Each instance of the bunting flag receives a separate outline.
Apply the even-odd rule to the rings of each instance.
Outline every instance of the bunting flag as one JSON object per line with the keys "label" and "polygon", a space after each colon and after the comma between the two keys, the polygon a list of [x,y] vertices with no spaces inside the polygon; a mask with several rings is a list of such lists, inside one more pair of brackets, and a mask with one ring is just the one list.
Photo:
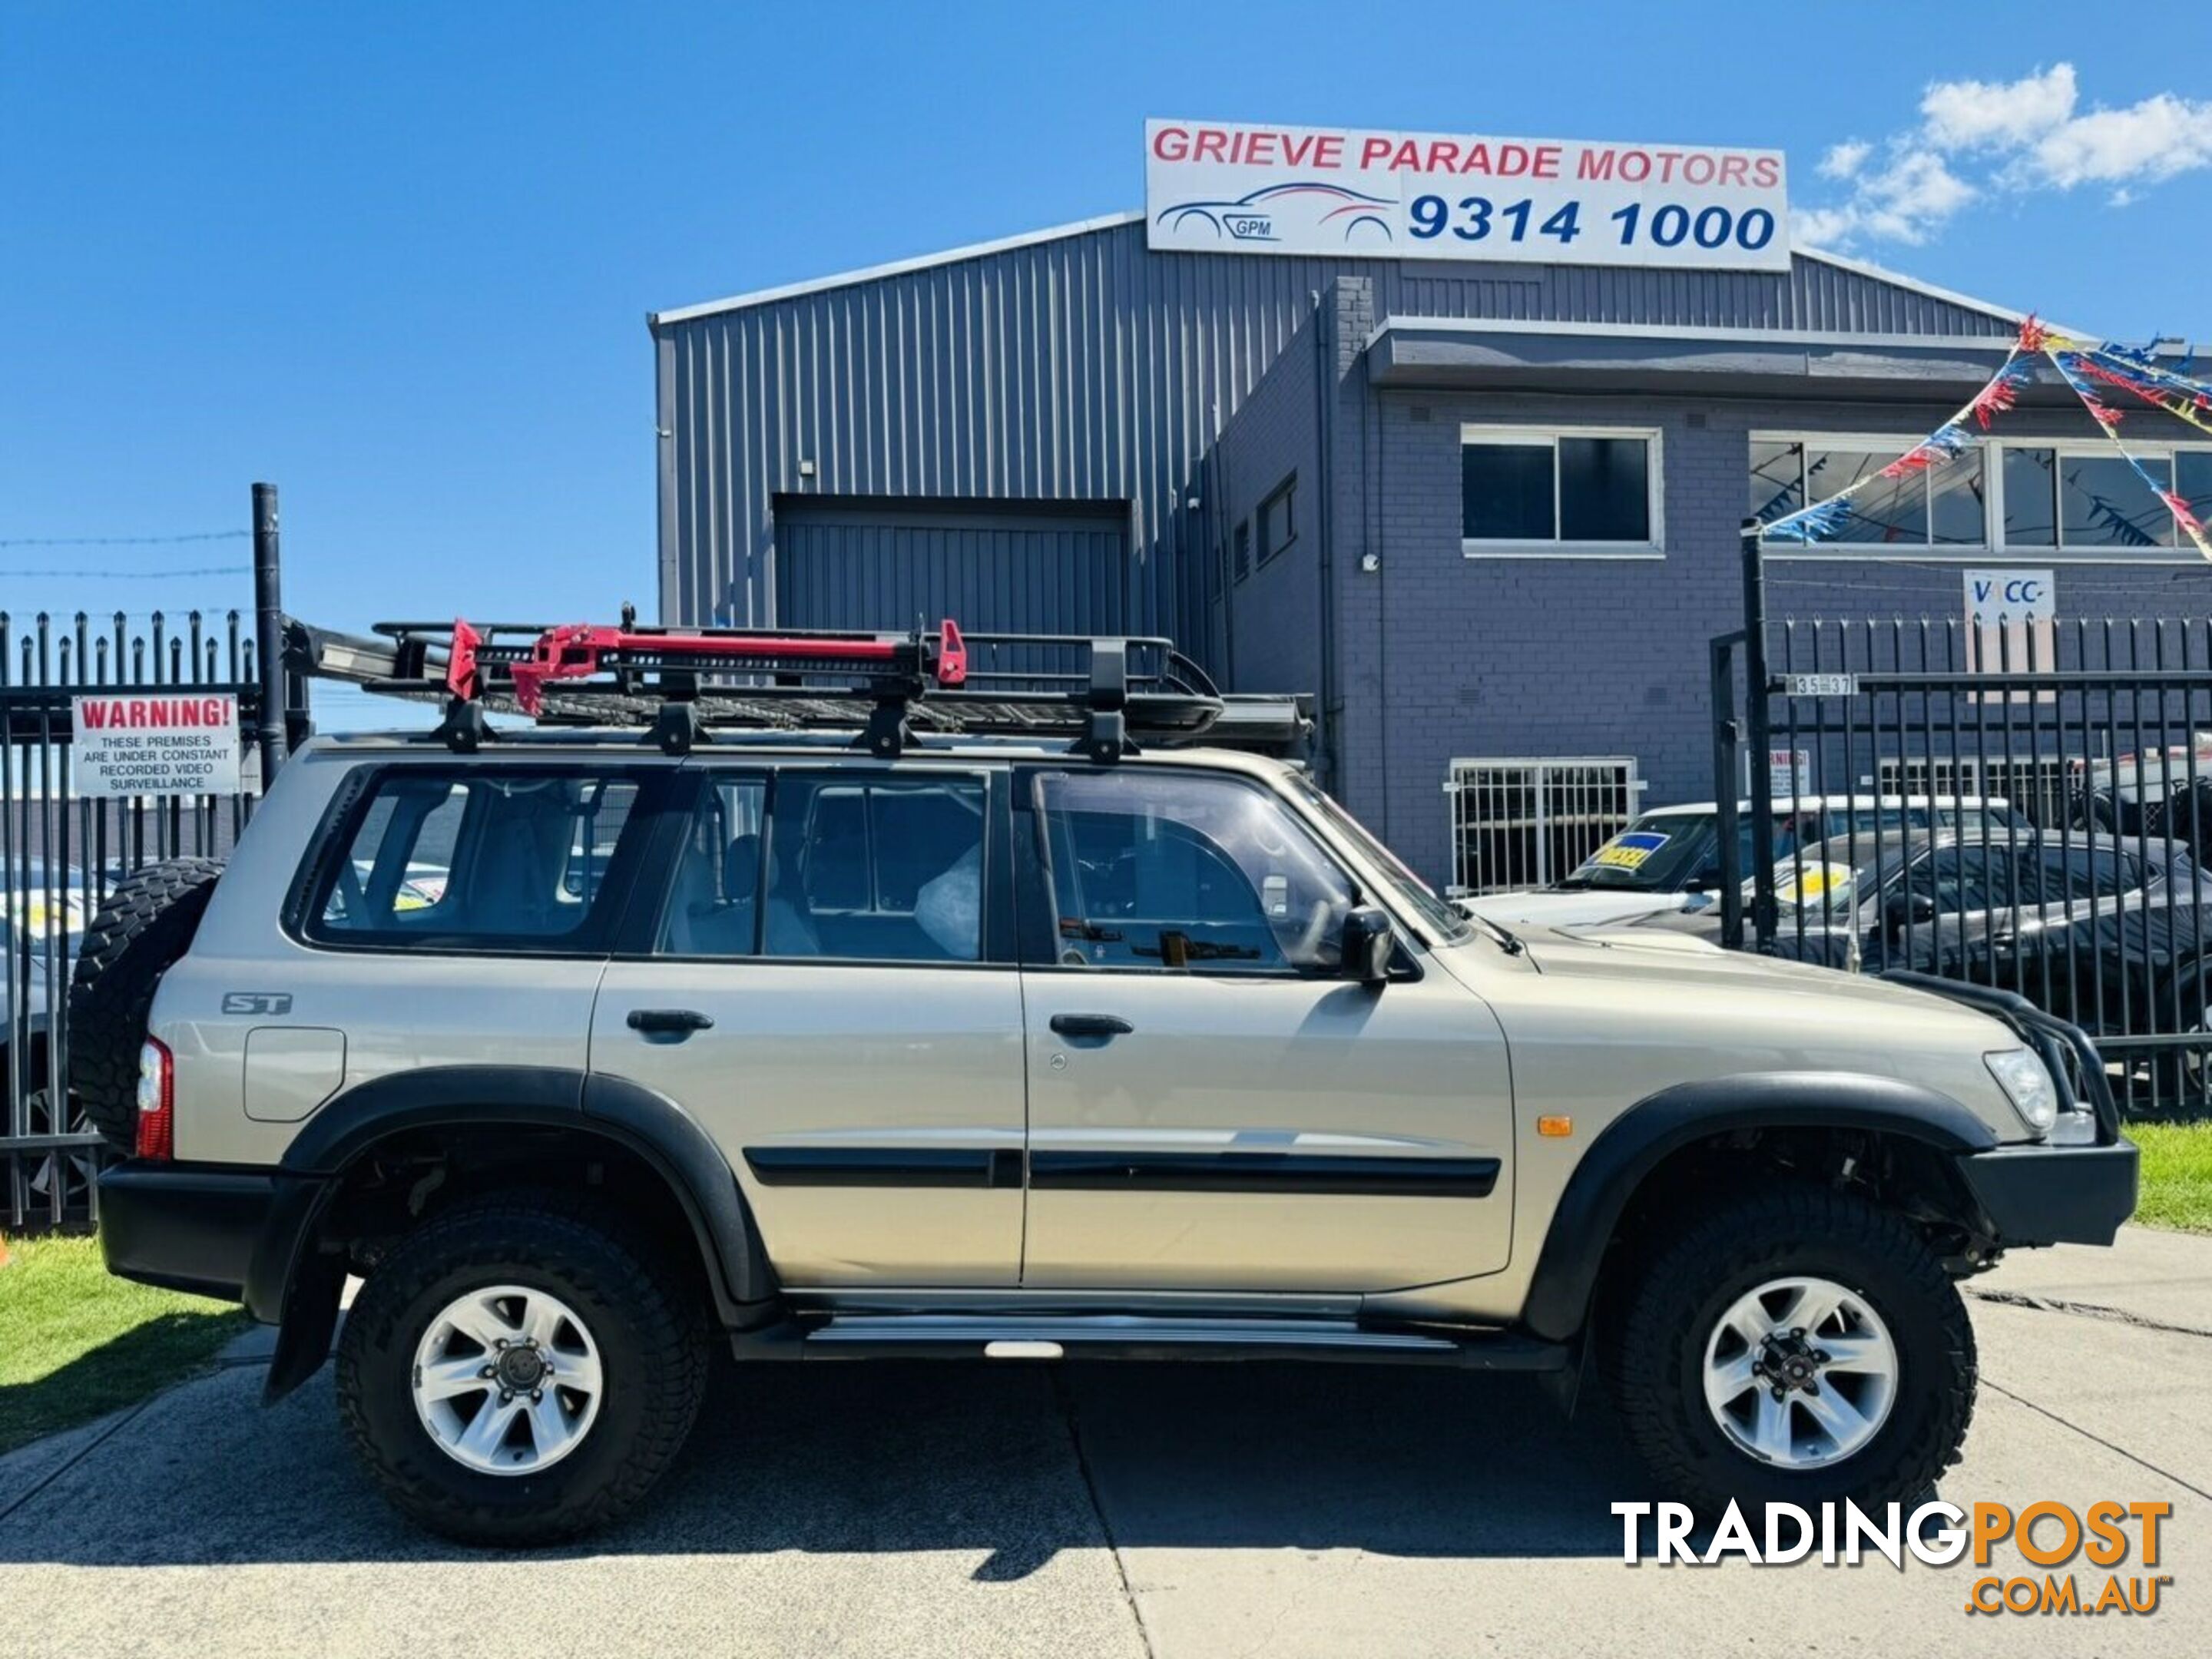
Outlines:
{"label": "bunting flag", "polygon": [[1828,538],[1840,532],[1848,522],[1852,498],[1874,484],[1944,467],[1967,450],[1973,438],[1966,425],[1971,419],[1986,431],[1996,415],[2013,407],[2021,386],[2032,376],[2033,360],[2024,343],[2018,343],[1988,383],[1936,430],[1881,470],[1865,474],[1834,495],[1760,526],[1761,539],[1810,543]]}
{"label": "bunting flag", "polygon": [[2174,487],[2172,475],[2163,485],[2122,434],[2123,413],[2097,394],[2097,385],[2118,386],[2137,394],[2154,405],[2202,428],[2205,422],[2191,417],[2203,411],[2174,390],[2168,400],[2165,381],[2204,392],[2183,377],[2170,374],[2150,362],[2150,347],[2138,352],[2094,346],[2039,330],[2041,349],[2146,487],[2166,506],[2176,526],[2204,558],[2212,562],[2212,536],[2186,499]]}
{"label": "bunting flag", "polygon": [[1966,404],[1933,433],[1878,471],[1868,473],[1834,495],[1761,525],[1762,539],[1814,543],[1838,534],[1850,521],[1851,499],[1873,484],[1942,468],[1967,451],[1974,440],[1967,422],[1987,432],[1997,416],[2015,408],[2021,389],[2033,380],[2037,359],[2047,359],[2124,459],[2171,514],[2177,527],[2208,561],[2212,561],[2212,535],[2191,501],[2168,482],[2163,485],[2121,432],[2125,414],[2106,393],[2118,390],[2207,434],[2212,434],[2212,384],[2186,374],[2190,362],[2170,368],[2156,361],[2155,343],[2139,347],[2075,340],[2052,331],[2032,315],[2023,321],[2012,349],[1998,370]]}

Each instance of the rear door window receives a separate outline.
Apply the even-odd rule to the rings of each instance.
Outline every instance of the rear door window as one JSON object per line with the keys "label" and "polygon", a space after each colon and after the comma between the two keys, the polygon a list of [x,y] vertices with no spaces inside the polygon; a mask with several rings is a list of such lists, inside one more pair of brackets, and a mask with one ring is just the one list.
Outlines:
{"label": "rear door window", "polygon": [[304,933],[316,942],[362,946],[562,951],[594,948],[605,924],[607,880],[631,829],[640,783],[621,774],[509,769],[407,768],[384,772],[350,815],[343,851],[320,868],[304,908]]}
{"label": "rear door window", "polygon": [[760,876],[763,955],[883,962],[974,962],[982,957],[988,790],[982,777],[957,775],[888,776],[785,772],[776,779],[769,814],[767,859]]}

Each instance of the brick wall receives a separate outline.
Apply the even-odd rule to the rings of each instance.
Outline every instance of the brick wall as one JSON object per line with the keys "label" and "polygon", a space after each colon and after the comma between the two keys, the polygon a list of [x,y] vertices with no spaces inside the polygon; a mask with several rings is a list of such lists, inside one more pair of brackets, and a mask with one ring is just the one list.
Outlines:
{"label": "brick wall", "polygon": [[[1922,436],[1953,412],[1946,404],[1506,393],[1370,387],[1362,355],[1376,322],[1372,283],[1342,276],[1218,442],[1218,500],[1232,526],[1295,465],[1304,525],[1315,524],[1321,493],[1308,478],[1331,452],[1336,705],[1326,709],[1325,779],[1347,805],[1432,881],[1450,879],[1449,802],[1442,787],[1455,757],[1629,754],[1637,759],[1649,805],[1711,795],[1709,640],[1741,624],[1740,525],[1749,506],[1749,441],[1753,430]],[[1461,544],[1460,453],[1462,424],[1624,426],[1659,431],[1663,558],[1468,558]],[[1990,564],[2052,567],[2061,616],[2212,617],[2212,569],[2185,554],[2130,563],[1986,553],[1899,558],[1772,556],[1767,568],[1771,618],[1962,616],[1964,569]],[[1230,592],[1237,690],[1318,690],[1316,552],[1303,528],[1296,548]],[[2005,416],[1999,436],[2098,440],[2078,411],[2033,409]],[[1313,371],[1323,361],[1339,375],[1326,441]]]}
{"label": "brick wall", "polygon": [[[1202,474],[1213,500],[1216,546],[1222,550],[1225,639],[1216,645],[1229,690],[1317,692],[1322,678],[1322,620],[1320,516],[1326,499],[1321,465],[1322,434],[1317,407],[1319,313],[1301,325],[1214,447]],[[1294,517],[1297,534],[1285,550],[1264,561],[1257,507],[1285,480],[1295,480]],[[1234,572],[1234,538],[1238,526],[1246,526],[1251,545],[1248,571],[1241,580]]]}
{"label": "brick wall", "polygon": [[[1389,391],[1374,397],[1380,454],[1369,469],[1379,500],[1370,546],[1382,565],[1367,580],[1379,627],[1347,631],[1347,681],[1380,684],[1382,787],[1349,802],[1431,880],[1449,876],[1449,806],[1439,789],[1455,757],[1629,753],[1638,759],[1650,804],[1711,795],[1708,641],[1741,623],[1739,527],[1748,501],[1748,446],[1753,430],[1928,432],[1951,411],[1934,406],[1861,407],[1618,398],[1604,400]],[[1461,424],[1524,422],[1651,427],[1660,430],[1666,552],[1662,560],[1467,558],[1462,551],[1459,521]],[[1976,564],[2051,566],[2063,616],[2212,616],[2212,570],[2191,557],[2130,565],[1986,554],[1910,560],[1772,558],[1768,565],[1769,618],[1962,615],[1964,569]],[[2094,436],[2085,420],[2039,411],[2006,422],[2005,436]]]}

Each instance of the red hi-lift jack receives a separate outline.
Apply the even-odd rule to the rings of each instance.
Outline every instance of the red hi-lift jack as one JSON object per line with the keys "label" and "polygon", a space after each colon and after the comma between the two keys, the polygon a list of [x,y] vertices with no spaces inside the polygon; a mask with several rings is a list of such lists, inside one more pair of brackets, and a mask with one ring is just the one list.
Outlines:
{"label": "red hi-lift jack", "polygon": [[[528,659],[507,665],[517,705],[533,717],[540,712],[546,683],[590,678],[604,671],[684,665],[704,673],[823,672],[848,667],[905,678],[926,678],[941,689],[957,689],[967,681],[967,653],[956,622],[945,617],[933,645],[920,635],[909,640],[768,634],[731,630],[691,634],[575,623],[550,628],[539,635]],[[465,620],[455,620],[446,682],[451,695],[466,702],[480,695],[478,654],[484,637]]]}

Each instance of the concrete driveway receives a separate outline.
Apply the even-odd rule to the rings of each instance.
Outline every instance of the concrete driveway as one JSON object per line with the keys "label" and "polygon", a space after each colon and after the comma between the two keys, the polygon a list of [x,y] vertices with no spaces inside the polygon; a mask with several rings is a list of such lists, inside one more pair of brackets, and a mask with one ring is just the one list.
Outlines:
{"label": "concrete driveway", "polygon": [[634,1523],[576,1549],[519,1557],[455,1550],[404,1527],[368,1491],[339,1439],[327,1375],[272,1413],[258,1407],[258,1372],[238,1366],[177,1389],[135,1413],[0,1459],[0,1654],[666,1656],[669,1653],[1133,1656],[1680,1653],[2205,1653],[2212,1635],[2212,1242],[2130,1230],[2119,1250],[2023,1255],[1973,1285],[1985,1381],[1966,1462],[1943,1488],[1954,1503],[2168,1499],[2161,1571],[2174,1578],[2153,1618],[1986,1618],[1964,1613],[1970,1569],[1626,1567],[1610,1501],[1652,1496],[1601,1413],[1569,1427],[1534,1387],[1516,1379],[1334,1367],[760,1366],[717,1392],[685,1466]]}

